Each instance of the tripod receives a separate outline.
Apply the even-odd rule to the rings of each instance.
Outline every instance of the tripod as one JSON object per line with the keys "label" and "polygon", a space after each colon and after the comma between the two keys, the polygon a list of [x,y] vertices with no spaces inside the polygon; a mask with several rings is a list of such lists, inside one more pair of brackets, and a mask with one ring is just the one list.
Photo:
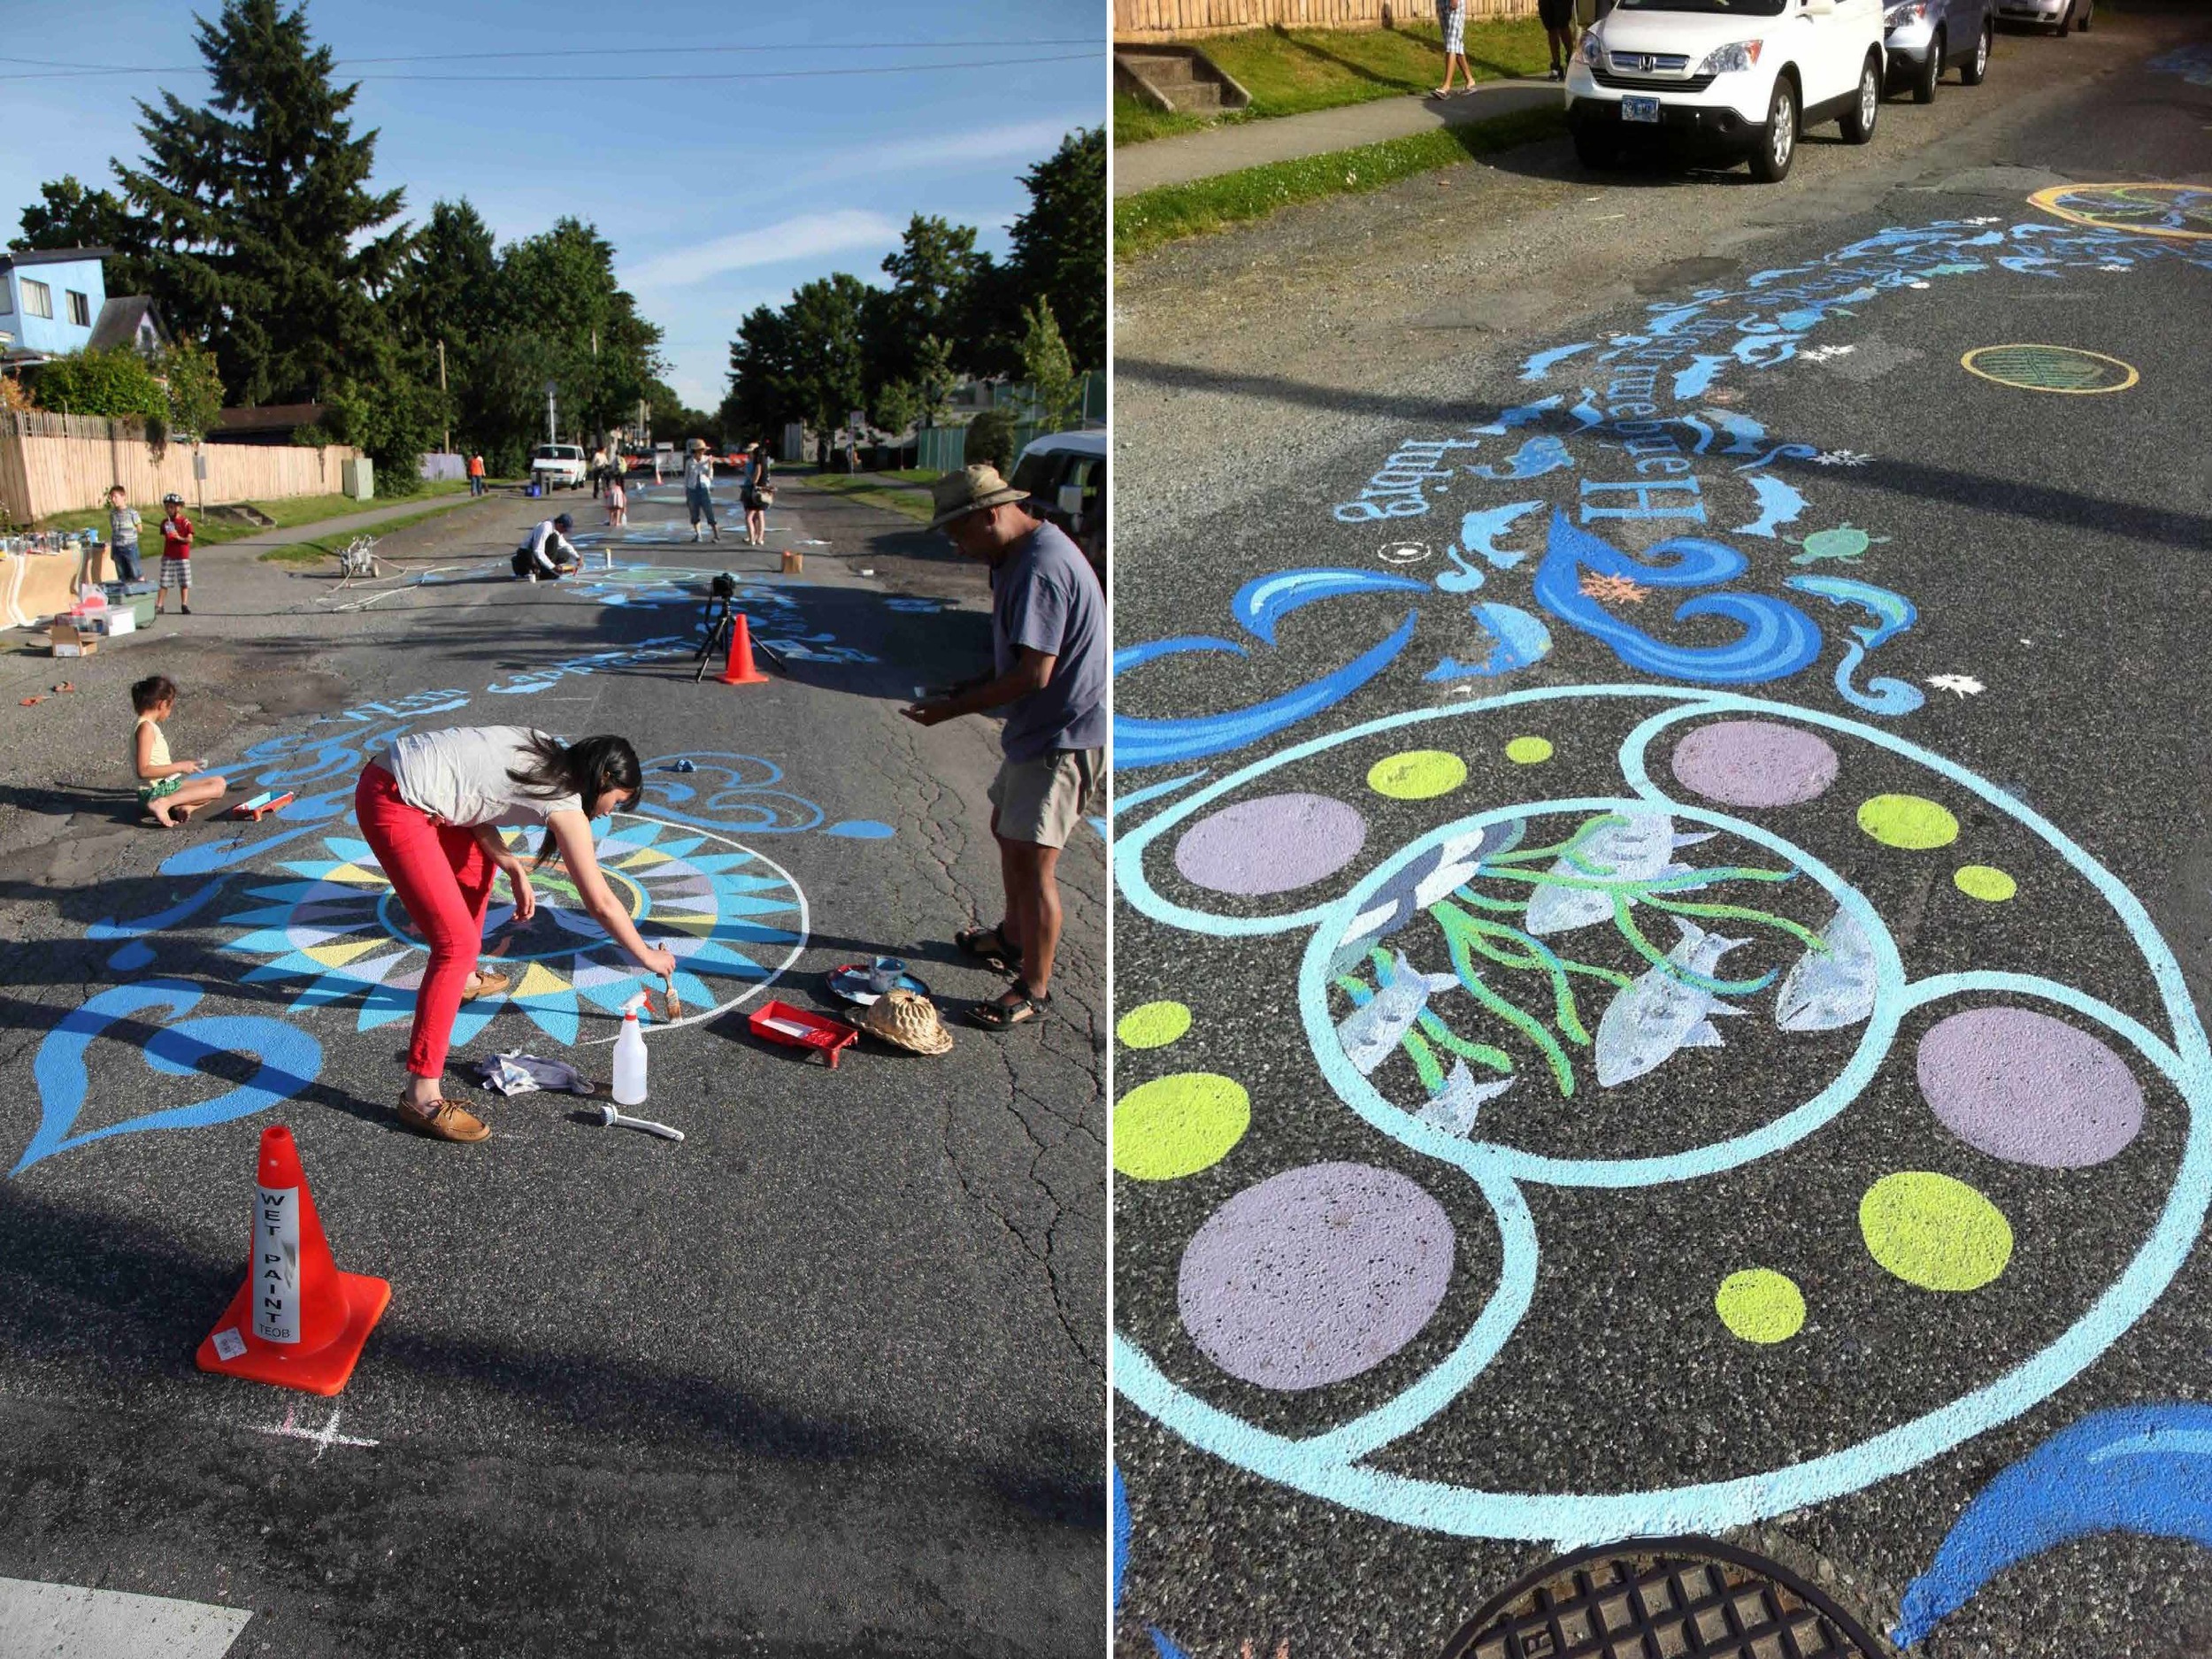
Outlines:
{"label": "tripod", "polygon": [[[717,594],[710,599],[702,622],[703,638],[695,657],[695,684],[700,684],[717,651],[726,651],[738,611],[733,596]],[[769,645],[757,636],[752,637],[753,649],[780,672],[787,672],[784,662]]]}

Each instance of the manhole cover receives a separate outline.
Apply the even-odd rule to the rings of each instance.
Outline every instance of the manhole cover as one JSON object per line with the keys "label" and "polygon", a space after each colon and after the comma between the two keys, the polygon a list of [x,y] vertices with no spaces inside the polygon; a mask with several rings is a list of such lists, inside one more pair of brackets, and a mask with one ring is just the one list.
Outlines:
{"label": "manhole cover", "polygon": [[1978,377],[2011,388],[2076,395],[2096,395],[2129,389],[2140,379],[2134,366],[2105,355],[2072,347],[2022,343],[1980,348],[1965,353],[1961,365]]}
{"label": "manhole cover", "polygon": [[1774,1562],[1709,1540],[1701,1539],[1615,1545],[1555,1560],[1492,1601],[1448,1644],[1443,1659],[1879,1659],[1886,1650],[1827,1597]]}

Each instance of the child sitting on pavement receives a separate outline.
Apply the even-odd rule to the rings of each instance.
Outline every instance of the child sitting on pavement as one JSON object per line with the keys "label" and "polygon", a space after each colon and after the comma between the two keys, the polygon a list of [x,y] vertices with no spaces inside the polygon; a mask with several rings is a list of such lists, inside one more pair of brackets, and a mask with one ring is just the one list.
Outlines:
{"label": "child sitting on pavement", "polygon": [[132,685],[131,695],[137,719],[134,740],[134,766],[138,780],[138,797],[164,827],[179,828],[198,807],[220,799],[227,791],[227,781],[219,775],[204,775],[204,760],[173,761],[161,725],[173,712],[179,692],[175,683],[164,675],[152,675]]}

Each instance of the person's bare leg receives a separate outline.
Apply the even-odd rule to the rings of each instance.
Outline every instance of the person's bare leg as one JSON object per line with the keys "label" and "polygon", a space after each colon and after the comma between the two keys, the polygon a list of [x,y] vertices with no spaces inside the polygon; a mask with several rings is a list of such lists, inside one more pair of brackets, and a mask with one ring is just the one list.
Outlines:
{"label": "person's bare leg", "polygon": [[[227,782],[223,777],[201,775],[190,778],[180,788],[156,805],[167,807],[177,822],[187,821],[198,808],[219,800],[227,792]],[[165,816],[165,824],[171,820]]]}
{"label": "person's bare leg", "polygon": [[1019,974],[1022,986],[1030,995],[1041,998],[1048,994],[1064,916],[1056,887],[1056,867],[1061,849],[1033,843],[1001,841],[1002,860],[1008,890],[1010,915],[1017,910],[1015,895],[1020,895],[1018,942],[1022,953]]}
{"label": "person's bare leg", "polygon": [[1000,935],[1010,948],[1023,954],[1019,964],[1009,963],[1018,972],[1025,972],[1028,964],[1029,897],[1019,855],[1025,844],[998,838],[1004,907],[999,926]]}

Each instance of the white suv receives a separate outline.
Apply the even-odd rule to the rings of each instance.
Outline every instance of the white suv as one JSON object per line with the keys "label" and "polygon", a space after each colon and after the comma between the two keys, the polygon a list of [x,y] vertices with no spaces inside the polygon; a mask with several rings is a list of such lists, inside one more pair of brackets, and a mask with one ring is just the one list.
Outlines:
{"label": "white suv", "polygon": [[584,450],[577,444],[540,443],[534,450],[530,465],[532,479],[547,490],[560,487],[580,488],[587,480],[588,464]]}
{"label": "white suv", "polygon": [[1848,142],[1868,142],[1876,127],[1885,85],[1883,0],[1619,0],[1614,10],[1584,35],[1567,79],[1569,121],[1578,156],[1587,166],[1613,165],[1632,142],[1679,138],[1696,147],[1748,155],[1755,177],[1774,182],[1787,175],[1802,127],[1837,118]]}

